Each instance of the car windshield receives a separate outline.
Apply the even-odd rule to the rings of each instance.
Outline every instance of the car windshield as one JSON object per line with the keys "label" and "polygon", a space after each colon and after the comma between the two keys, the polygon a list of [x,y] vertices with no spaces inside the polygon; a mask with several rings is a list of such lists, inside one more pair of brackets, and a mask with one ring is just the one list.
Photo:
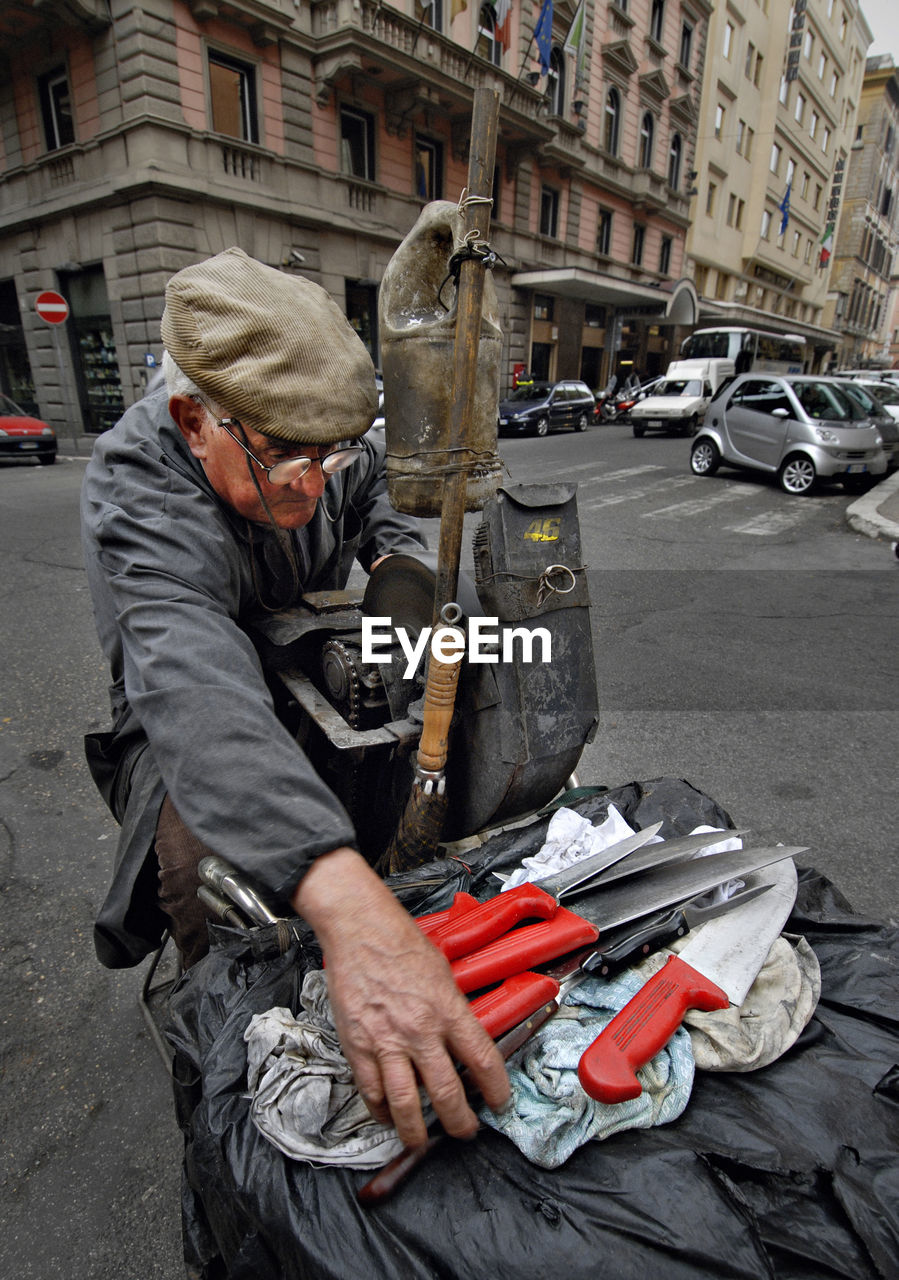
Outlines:
{"label": "car windshield", "polygon": [[881,383],[871,388],[865,387],[864,389],[874,396],[881,404],[888,405],[899,405],[899,387],[893,387],[885,383]]}
{"label": "car windshield", "polygon": [[695,379],[683,380],[673,380],[662,380],[654,390],[652,394],[660,396],[699,396],[703,394],[701,380]]}
{"label": "car windshield", "polygon": [[23,409],[18,406],[15,402],[5,395],[0,392],[0,413],[6,416],[28,416]]}
{"label": "car windshield", "polygon": [[552,384],[544,382],[536,382],[530,385],[522,385],[514,389],[507,399],[514,403],[525,402],[544,398],[549,394]]}
{"label": "car windshield", "polygon": [[882,413],[882,403],[871,391],[857,383],[847,383],[841,390],[860,405],[868,415]]}
{"label": "car windshield", "polygon": [[845,393],[843,387],[821,382],[803,382],[791,379],[790,384],[804,410],[811,418],[832,421],[859,421],[865,419],[867,414],[860,404]]}

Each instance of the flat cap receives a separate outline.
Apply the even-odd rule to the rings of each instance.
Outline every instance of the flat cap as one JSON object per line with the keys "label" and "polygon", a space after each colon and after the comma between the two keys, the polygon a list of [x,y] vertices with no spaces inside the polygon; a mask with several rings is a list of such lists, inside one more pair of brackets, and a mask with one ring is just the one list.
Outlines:
{"label": "flat cap", "polygon": [[373,364],[365,346],[332,298],[319,286],[304,277],[290,275],[254,260],[236,246],[174,274],[166,288],[166,303],[161,324],[163,343],[173,360],[204,394],[246,425],[273,438],[301,443],[321,444],[359,437],[369,428],[377,410],[377,394]]}

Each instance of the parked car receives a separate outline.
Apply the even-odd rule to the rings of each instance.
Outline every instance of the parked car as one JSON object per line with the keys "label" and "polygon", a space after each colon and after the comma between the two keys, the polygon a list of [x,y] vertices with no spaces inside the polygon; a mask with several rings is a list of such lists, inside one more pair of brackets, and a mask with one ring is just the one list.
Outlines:
{"label": "parked car", "polygon": [[550,430],[569,427],[576,431],[584,431],[594,416],[595,398],[586,383],[572,380],[555,382],[538,382],[517,387],[499,406],[499,434],[523,433],[546,437]]}
{"label": "parked car", "polygon": [[847,369],[835,371],[834,376],[841,378],[885,381],[899,383],[899,370],[893,369]]}
{"label": "parked car", "polygon": [[837,378],[806,376],[745,374],[724,385],[713,399],[691,448],[690,465],[694,475],[711,476],[722,463],[772,473],[787,493],[799,495],[811,493],[819,477],[838,480],[850,491],[859,491],[868,486],[872,477],[884,474],[888,466],[881,433],[856,400],[849,397]]}
{"label": "parked car", "polygon": [[0,394],[0,458],[20,458],[35,457],[44,465],[54,464],[57,454],[57,440],[55,432],[48,424],[28,414],[7,396]]}
{"label": "parked car", "polygon": [[899,395],[899,385],[893,387],[886,383],[874,383],[860,379],[849,379],[842,384],[842,388],[847,395],[858,401],[879,430],[883,439],[883,446],[890,466],[899,465]]}
{"label": "parked car", "polygon": [[649,430],[660,430],[692,435],[698,428],[712,397],[712,387],[708,380],[701,378],[674,378],[662,380],[648,397],[633,404],[629,412],[634,437],[641,437]]}

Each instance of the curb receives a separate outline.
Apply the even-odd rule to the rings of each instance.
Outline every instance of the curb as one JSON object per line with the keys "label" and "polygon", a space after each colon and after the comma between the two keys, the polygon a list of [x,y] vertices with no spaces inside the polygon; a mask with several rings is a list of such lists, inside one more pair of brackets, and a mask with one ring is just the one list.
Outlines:
{"label": "curb", "polygon": [[[858,532],[870,537],[899,540],[899,522],[881,513],[881,509],[894,495],[899,494],[899,471],[895,471],[893,475],[880,483],[849,506],[846,511],[846,517],[850,526]],[[895,505],[899,510],[899,498]]]}

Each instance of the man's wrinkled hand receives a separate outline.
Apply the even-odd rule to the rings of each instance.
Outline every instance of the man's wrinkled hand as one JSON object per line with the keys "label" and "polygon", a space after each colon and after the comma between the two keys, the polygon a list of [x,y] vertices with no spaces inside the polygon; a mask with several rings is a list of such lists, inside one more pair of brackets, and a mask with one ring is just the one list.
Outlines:
{"label": "man's wrinkled hand", "polygon": [[377,1120],[393,1123],[402,1142],[413,1146],[425,1142],[427,1134],[418,1089],[423,1087],[444,1129],[453,1136],[470,1137],[477,1131],[478,1121],[468,1101],[456,1067],[467,1067],[486,1104],[499,1111],[509,1099],[509,1084],[502,1058],[456,986],[447,962],[359,854],[349,849],[339,849],[318,859],[294,895],[293,907],[312,925],[322,946],[335,1027],[361,1095]]}

